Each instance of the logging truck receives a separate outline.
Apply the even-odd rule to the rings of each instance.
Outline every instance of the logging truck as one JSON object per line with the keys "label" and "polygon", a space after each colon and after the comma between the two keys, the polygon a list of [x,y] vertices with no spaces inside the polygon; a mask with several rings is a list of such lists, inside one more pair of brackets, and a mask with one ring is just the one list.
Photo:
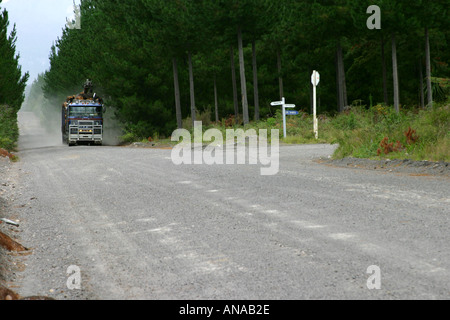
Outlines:
{"label": "logging truck", "polygon": [[62,142],[71,146],[83,143],[88,144],[102,145],[103,141],[103,134],[104,122],[103,115],[105,111],[103,100],[94,93],[92,91],[93,86],[91,80],[88,79],[84,85],[84,91],[77,95],[67,97],[66,101],[62,104]]}

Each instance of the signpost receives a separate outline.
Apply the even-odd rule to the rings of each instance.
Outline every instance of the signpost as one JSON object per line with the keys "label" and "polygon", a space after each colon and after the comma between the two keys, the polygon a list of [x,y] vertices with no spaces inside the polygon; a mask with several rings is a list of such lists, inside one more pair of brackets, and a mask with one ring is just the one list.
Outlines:
{"label": "signpost", "polygon": [[316,71],[314,70],[311,78],[311,82],[313,86],[313,118],[314,128],[315,138],[318,139],[318,129],[317,110],[317,105],[316,88],[318,85],[320,81],[320,74]]}
{"label": "signpost", "polygon": [[279,101],[273,102],[272,101],[271,106],[278,106],[283,105],[285,104],[285,100],[284,97],[282,101]]}
{"label": "signpost", "polygon": [[300,113],[297,111],[286,111],[286,115],[297,115]]}
{"label": "signpost", "polygon": [[287,111],[286,113],[286,108],[295,108],[295,105],[293,104],[287,104],[285,103],[285,99],[283,96],[282,101],[271,102],[271,106],[282,106],[283,118],[283,130],[284,138],[286,138],[286,117]]}

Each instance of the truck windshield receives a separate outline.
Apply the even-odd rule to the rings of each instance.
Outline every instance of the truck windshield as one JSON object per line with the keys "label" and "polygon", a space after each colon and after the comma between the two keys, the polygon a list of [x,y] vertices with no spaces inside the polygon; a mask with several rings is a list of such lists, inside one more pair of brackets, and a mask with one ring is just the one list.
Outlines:
{"label": "truck windshield", "polygon": [[80,117],[92,117],[101,116],[102,108],[100,107],[92,107],[76,106],[72,106],[74,107],[70,107],[70,111],[69,115],[71,116]]}

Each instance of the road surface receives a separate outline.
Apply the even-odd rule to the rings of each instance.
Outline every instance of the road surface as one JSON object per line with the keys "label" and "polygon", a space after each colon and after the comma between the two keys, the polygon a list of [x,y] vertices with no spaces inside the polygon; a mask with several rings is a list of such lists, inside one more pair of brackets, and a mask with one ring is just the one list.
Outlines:
{"label": "road surface", "polygon": [[23,296],[42,295],[63,299],[265,299],[276,300],[319,299],[448,299],[450,291],[450,184],[447,178],[334,167],[317,163],[314,159],[331,155],[335,147],[327,145],[281,146],[279,174],[272,176],[261,176],[259,165],[174,165],[171,159],[171,150],[106,146],[102,147],[69,147],[53,143],[39,143],[46,134],[39,126],[32,114],[21,112],[20,162],[14,165],[11,175],[18,191],[14,204],[23,230],[20,234],[22,244],[32,249],[32,254],[21,258],[26,268],[18,275],[17,292]]}

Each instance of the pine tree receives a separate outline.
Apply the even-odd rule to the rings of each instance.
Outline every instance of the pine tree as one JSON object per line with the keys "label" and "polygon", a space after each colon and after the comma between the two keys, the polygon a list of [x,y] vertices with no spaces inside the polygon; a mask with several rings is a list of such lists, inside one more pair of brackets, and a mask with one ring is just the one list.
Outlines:
{"label": "pine tree", "polygon": [[16,53],[16,42],[17,38],[15,24],[9,36],[8,35],[8,28],[9,24],[8,13],[5,8],[0,15],[0,104],[7,104],[17,112],[19,110],[24,99],[24,92],[29,75],[27,71],[23,76],[19,62],[20,55]]}

